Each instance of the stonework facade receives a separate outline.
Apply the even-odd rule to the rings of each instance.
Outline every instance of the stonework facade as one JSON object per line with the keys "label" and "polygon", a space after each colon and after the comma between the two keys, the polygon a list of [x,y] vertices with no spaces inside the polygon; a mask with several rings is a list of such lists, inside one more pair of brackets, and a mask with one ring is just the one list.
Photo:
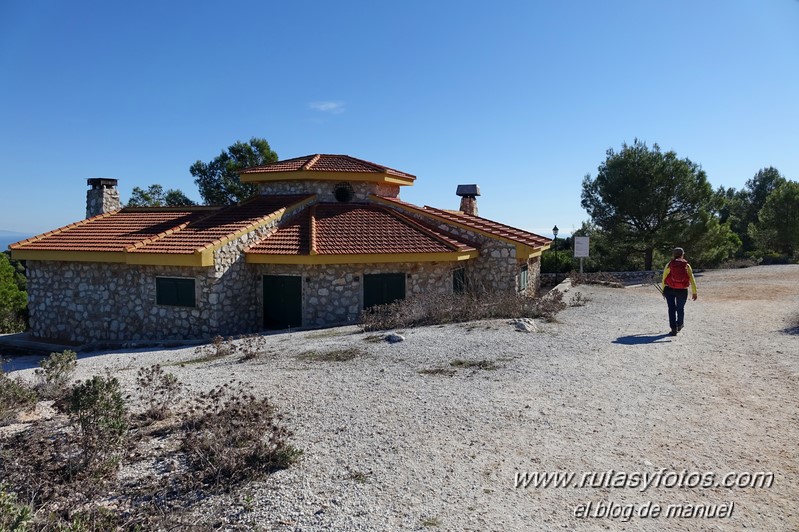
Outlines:
{"label": "stonework facade", "polygon": [[310,180],[306,181],[272,182],[258,184],[258,190],[261,195],[300,194],[317,194],[317,200],[321,202],[334,202],[338,201],[335,194],[336,186],[347,184],[353,189],[353,201],[365,201],[372,195],[394,198],[399,197],[399,186],[380,183],[349,181],[343,180],[339,182],[335,181]]}
{"label": "stonework facade", "polygon": [[119,193],[116,186],[117,180],[111,179],[89,179],[88,181],[91,188],[87,192],[86,218],[88,218],[120,209],[121,205]]}
{"label": "stonework facade", "polygon": [[[26,253],[31,334],[38,337],[86,343],[141,341],[174,341],[259,332],[272,323],[275,305],[281,311],[298,303],[300,318],[280,322],[280,326],[316,327],[352,323],[358,320],[367,300],[375,304],[402,296],[450,294],[465,281],[466,290],[513,292],[534,296],[540,285],[540,252],[549,246],[545,238],[494,223],[494,232],[480,220],[443,216],[400,202],[374,198],[399,198],[400,179],[412,180],[412,176],[395,172],[367,180],[351,171],[358,161],[348,157],[339,174],[343,179],[263,181],[257,185],[261,196],[283,196],[271,212],[236,211],[240,206],[208,211],[179,213],[198,221],[179,224],[164,214],[175,211],[125,210],[25,241],[11,252]],[[345,213],[347,203],[374,204],[371,209],[352,208],[366,212],[362,221],[343,232],[341,219],[327,226],[339,250],[318,255],[313,242],[322,224],[309,217],[305,248],[298,244],[303,228],[292,220],[308,212],[314,217],[316,203],[342,205]],[[115,180],[93,178],[87,196],[87,215],[91,217],[121,208]],[[178,234],[187,226],[195,228],[186,237],[192,251],[163,246],[145,261],[140,260],[148,245],[171,233]],[[123,239],[117,252],[96,252],[94,244],[75,252],[75,242],[85,241],[87,234]],[[358,251],[354,235],[361,235],[358,246],[376,240],[392,242],[389,249]],[[130,243],[137,230],[122,231],[134,214],[143,236],[133,249]],[[266,253],[257,246],[272,237],[279,245]],[[236,212],[242,213],[240,226],[230,230]],[[503,228],[512,230],[522,240],[513,240]],[[293,299],[285,305],[284,284]],[[409,226],[422,237],[408,236]],[[341,156],[320,156],[336,162]],[[417,247],[403,246],[408,242],[420,242]],[[467,208],[476,210],[475,197]],[[363,236],[368,227],[374,227],[373,233]],[[383,209],[383,219],[372,214]],[[289,281],[272,276],[294,276]],[[218,222],[206,222],[218,215]]]}
{"label": "stonework facade", "polygon": [[[363,308],[363,275],[386,273],[405,273],[406,296],[424,294],[453,293],[453,271],[464,266],[457,262],[432,262],[430,263],[408,263],[337,265],[257,265],[257,275],[259,279],[264,275],[298,275],[302,277],[303,326],[327,326],[356,322]],[[258,308],[263,309],[263,291],[258,291]]]}

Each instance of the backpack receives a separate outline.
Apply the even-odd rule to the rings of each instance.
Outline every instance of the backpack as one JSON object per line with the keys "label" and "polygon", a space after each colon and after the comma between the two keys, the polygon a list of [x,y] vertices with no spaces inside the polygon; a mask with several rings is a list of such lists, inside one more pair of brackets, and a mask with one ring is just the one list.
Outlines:
{"label": "backpack", "polygon": [[673,288],[683,289],[691,286],[687,269],[688,263],[685,259],[673,259],[668,266],[670,271],[666,279],[666,283],[665,284]]}

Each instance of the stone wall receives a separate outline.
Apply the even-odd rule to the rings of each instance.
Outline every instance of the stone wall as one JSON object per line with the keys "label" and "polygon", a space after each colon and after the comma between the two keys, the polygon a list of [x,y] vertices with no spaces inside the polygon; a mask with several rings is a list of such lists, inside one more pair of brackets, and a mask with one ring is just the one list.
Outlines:
{"label": "stone wall", "polygon": [[[226,244],[214,252],[214,265],[210,267],[146,266],[111,263],[45,261],[27,261],[31,331],[35,336],[78,342],[154,341],[209,338],[218,334],[227,335],[254,332],[261,329],[262,317],[256,303],[260,286],[255,268],[244,261],[243,248],[275,229],[278,221],[274,221]],[[182,307],[156,304],[156,277],[190,278],[195,280],[195,307]]]}
{"label": "stone wall", "polygon": [[[51,261],[28,261],[27,266],[31,333],[36,336],[76,342],[138,340],[162,340],[207,337],[210,332],[209,323],[213,311],[202,295],[210,290],[213,280],[208,275],[210,269],[154,266],[130,266],[125,264]],[[162,277],[195,278],[195,295],[197,303],[196,307],[183,307],[156,305],[155,278]]]}
{"label": "stone wall", "polygon": [[431,223],[441,231],[455,236],[476,246],[481,255],[476,259],[470,260],[465,263],[467,279],[472,287],[479,290],[496,291],[518,291],[519,277],[522,266],[527,262],[528,268],[528,284],[525,292],[534,296],[540,285],[540,262],[537,257],[532,259],[520,258],[516,257],[516,245],[486,236],[482,234],[448,224],[423,215],[415,211],[406,210],[399,207],[398,210],[409,216],[427,224]]}
{"label": "stone wall", "polygon": [[317,194],[317,201],[324,202],[333,202],[337,201],[334,195],[335,186],[341,183],[347,183],[353,188],[353,201],[366,201],[371,194],[394,198],[399,197],[399,185],[394,185],[349,181],[339,181],[305,180],[301,181],[275,182],[258,183],[259,194],[266,195],[274,194],[278,195],[293,194]]}
{"label": "stone wall", "polygon": [[[346,265],[256,265],[258,278],[264,275],[302,275],[303,326],[321,326],[353,323],[358,319],[363,307],[363,274],[388,273],[406,273],[406,295],[419,294],[452,293],[453,289],[452,271],[463,266],[461,262],[431,262],[425,263],[356,264]],[[263,293],[258,293],[258,310],[263,316]]]}

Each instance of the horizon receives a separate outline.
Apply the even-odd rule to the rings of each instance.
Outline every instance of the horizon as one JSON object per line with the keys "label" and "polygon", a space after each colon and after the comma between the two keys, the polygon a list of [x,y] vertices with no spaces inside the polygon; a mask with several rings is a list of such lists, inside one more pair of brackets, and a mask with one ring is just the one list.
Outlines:
{"label": "horizon", "polygon": [[[248,13],[232,32],[217,32],[218,6],[212,4],[144,2],[129,6],[86,1],[74,6],[49,0],[39,3],[7,3],[0,7],[0,69],[8,75],[0,90],[4,121],[0,133],[3,193],[0,203],[0,229],[36,235],[84,219],[86,178],[102,176],[118,179],[121,200],[127,203],[132,189],[157,183],[201,200],[188,168],[197,160],[208,162],[237,140],[264,137],[282,160],[314,153],[347,154],[418,176],[415,185],[400,192],[405,202],[457,209],[456,186],[470,182],[481,186],[480,216],[546,236],[556,224],[565,237],[590,218],[580,205],[581,182],[605,160],[606,152],[638,139],[701,165],[711,186],[739,189],[761,169],[773,165],[786,179],[799,180],[799,105],[799,4],[796,0],[642,3],[614,0],[598,4],[584,0],[565,5],[513,2],[488,8],[480,2],[329,5],[314,1],[278,6],[238,1],[223,9]],[[264,21],[302,21],[302,39],[295,24],[264,25]]]}

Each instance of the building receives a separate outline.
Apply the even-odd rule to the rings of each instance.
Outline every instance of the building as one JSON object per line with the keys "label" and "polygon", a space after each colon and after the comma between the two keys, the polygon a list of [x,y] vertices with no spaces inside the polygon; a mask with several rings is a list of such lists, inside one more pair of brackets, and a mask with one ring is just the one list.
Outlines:
{"label": "building", "polygon": [[225,207],[121,208],[115,179],[89,179],[86,219],[11,245],[12,257],[27,261],[31,334],[38,337],[83,342],[203,338],[300,326],[313,327],[356,322],[363,308],[415,294],[450,293],[469,287],[485,290],[513,290],[532,295],[538,287],[541,253],[551,245],[549,239],[477,216],[477,185],[460,185],[461,211],[416,206],[400,200],[400,187],[413,185],[413,175],[348,156],[316,154],[241,171],[241,181],[257,184],[259,195],[239,204]]}

